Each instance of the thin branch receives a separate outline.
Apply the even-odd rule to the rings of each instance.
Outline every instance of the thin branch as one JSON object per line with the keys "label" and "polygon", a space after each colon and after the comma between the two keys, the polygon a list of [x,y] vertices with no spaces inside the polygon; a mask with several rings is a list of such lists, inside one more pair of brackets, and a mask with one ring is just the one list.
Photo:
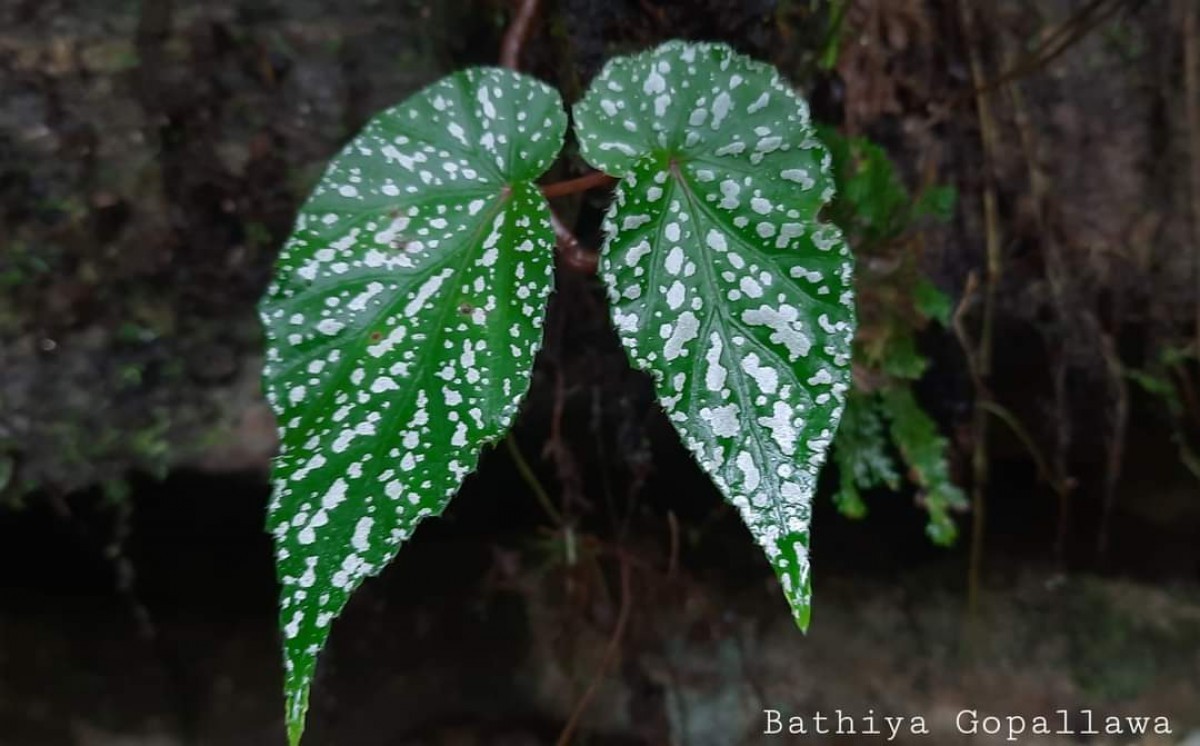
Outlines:
{"label": "thin branch", "polygon": [[[1050,182],[1040,165],[1038,142],[1018,80],[1004,86],[1011,101],[1014,119],[1025,159],[1034,206],[1033,217],[1038,235],[1042,236],[1045,259],[1045,274],[1049,285],[1056,323],[1046,339],[1054,339],[1051,334],[1062,334],[1067,329],[1073,306],[1068,299],[1072,287],[1063,248],[1056,231],[1052,230],[1048,213]],[[1052,472],[1046,472],[1046,479],[1058,497],[1058,513],[1054,551],[1056,560],[1060,566],[1064,564],[1072,508],[1071,501],[1074,481],[1069,475],[1069,454],[1073,433],[1070,410],[1071,400],[1067,379],[1069,364],[1061,344],[1051,344],[1051,377],[1054,394],[1054,466]]]}
{"label": "thin branch", "polygon": [[987,451],[989,418],[984,403],[992,398],[988,389],[992,365],[995,298],[1002,269],[999,220],[995,178],[996,133],[989,95],[983,90],[984,72],[977,33],[969,3],[961,0],[959,8],[972,79],[977,94],[975,98],[983,156],[984,189],[983,198],[986,244],[986,264],[983,282],[982,314],[980,334],[974,349],[967,352],[968,361],[972,368],[976,388],[972,427],[974,443],[972,458],[972,536],[968,575],[968,617],[973,626],[978,611],[984,550],[986,518],[986,492],[989,468]]}
{"label": "thin branch", "polygon": [[1097,329],[1112,389],[1108,412],[1111,437],[1108,443],[1107,461],[1104,476],[1101,524],[1097,537],[1097,556],[1106,559],[1117,501],[1117,492],[1124,455],[1129,415],[1129,401],[1128,386],[1113,338]]}
{"label": "thin branch", "polygon": [[[585,249],[573,232],[551,208],[551,221],[556,240],[556,247],[563,266],[571,270],[593,276],[597,272],[598,260],[596,253]],[[520,54],[538,5],[537,0],[518,0],[519,4],[502,40],[500,61],[503,66],[513,70],[519,70]],[[550,185],[542,190],[547,198],[576,193],[601,184],[610,177],[597,172],[580,178]]]}
{"label": "thin branch", "polygon": [[1195,272],[1196,308],[1195,351],[1200,356],[1200,48],[1198,11],[1195,2],[1183,1],[1183,38],[1184,92],[1190,161],[1191,215],[1193,254],[1196,258]]}
{"label": "thin branch", "polygon": [[669,553],[669,560],[667,574],[667,579],[672,580],[676,575],[679,563],[680,545],[680,531],[678,519],[673,511],[668,510],[667,516],[669,529],[670,548]]}
{"label": "thin branch", "polygon": [[557,741],[557,746],[567,746],[592,700],[606,671],[610,668],[616,656],[628,622],[632,601],[630,563],[622,554],[619,558],[620,564],[621,604],[617,620],[598,669],[572,712]]}
{"label": "thin branch", "polygon": [[583,176],[542,186],[541,190],[545,198],[552,199],[589,190],[593,188],[610,186],[616,182],[616,178],[599,171],[594,171]]}
{"label": "thin branch", "polygon": [[973,82],[972,89],[961,92],[961,98],[965,99],[991,92],[1009,83],[1030,75],[1044,68],[1088,35],[1096,28],[1109,20],[1126,5],[1124,0],[1116,0],[1106,7],[1107,0],[1094,0],[1053,30],[1038,47],[1011,67],[991,80],[984,81],[980,79]]}
{"label": "thin branch", "polygon": [[502,41],[500,60],[501,65],[513,70],[519,70],[520,55],[533,18],[536,13],[538,4],[537,0],[518,0],[519,3]]}
{"label": "thin branch", "polygon": [[513,436],[510,432],[505,438],[505,443],[512,459],[520,475],[529,487],[540,505],[552,522],[561,527],[564,523],[561,515],[554,505],[548,494],[519,449]]}
{"label": "thin branch", "polygon": [[1051,468],[1028,431],[1012,412],[995,402],[991,401],[984,401],[980,406],[1008,426],[1011,431],[1025,447],[1034,462],[1039,478],[1046,482],[1058,495],[1068,493],[1070,489],[1069,480],[1060,480]]}

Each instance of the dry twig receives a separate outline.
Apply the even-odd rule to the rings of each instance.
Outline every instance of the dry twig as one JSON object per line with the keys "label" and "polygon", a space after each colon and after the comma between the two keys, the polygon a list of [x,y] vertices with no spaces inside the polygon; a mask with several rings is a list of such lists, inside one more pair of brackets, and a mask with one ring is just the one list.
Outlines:
{"label": "dry twig", "polygon": [[1193,254],[1195,258],[1196,306],[1195,351],[1200,356],[1200,42],[1197,38],[1200,33],[1196,0],[1179,0],[1183,8],[1184,88],[1190,161],[1191,215]]}
{"label": "dry twig", "polygon": [[1039,46],[998,76],[986,82],[973,77],[973,89],[965,92],[963,97],[978,96],[993,91],[1005,85],[1043,69],[1098,27],[1109,20],[1128,4],[1126,0],[1093,0],[1049,33]]}
{"label": "dry twig", "polygon": [[[1034,203],[1033,218],[1045,259],[1045,275],[1051,291],[1051,299],[1057,324],[1050,334],[1066,334],[1072,307],[1069,301],[1070,277],[1062,246],[1047,214],[1050,197],[1049,179],[1040,166],[1039,146],[1019,82],[1015,81],[1005,86],[1011,103],[1016,127],[1026,164],[1029,186]],[[1047,344],[1051,361],[1051,376],[1054,399],[1054,451],[1052,467],[1031,449],[1043,477],[1055,492],[1058,500],[1058,512],[1054,553],[1060,565],[1064,563],[1074,481],[1069,474],[1068,457],[1073,437],[1069,390],[1067,384],[1068,363],[1066,350],[1060,341]]]}
{"label": "dry twig", "polygon": [[983,157],[983,200],[986,240],[986,268],[983,281],[983,301],[981,327],[977,342],[972,348],[963,336],[964,348],[975,385],[975,402],[972,421],[973,443],[972,466],[972,533],[968,577],[968,616],[974,620],[978,608],[982,570],[986,514],[985,496],[989,471],[987,456],[989,414],[985,406],[991,397],[988,387],[992,364],[994,313],[996,293],[1002,269],[998,204],[995,182],[995,163],[996,133],[989,95],[983,90],[984,73],[971,11],[967,2],[960,0],[960,17],[969,60],[973,84],[977,92],[976,100]]}
{"label": "dry twig", "polygon": [[581,698],[577,703],[557,741],[557,746],[565,746],[571,742],[571,738],[595,695],[601,681],[616,657],[628,622],[632,602],[630,562],[622,553],[619,557],[620,563],[621,603],[614,630],[609,640],[599,667]]}
{"label": "dry twig", "polygon": [[507,29],[502,42],[500,58],[500,65],[515,70],[519,69],[520,63],[520,55],[533,18],[537,10],[538,0],[519,0],[516,11]]}

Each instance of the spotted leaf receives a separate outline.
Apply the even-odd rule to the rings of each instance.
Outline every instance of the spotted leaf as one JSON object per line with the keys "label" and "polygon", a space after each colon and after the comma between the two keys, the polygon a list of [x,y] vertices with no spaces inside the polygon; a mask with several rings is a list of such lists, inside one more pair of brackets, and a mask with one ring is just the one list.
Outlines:
{"label": "spotted leaf", "polygon": [[268,398],[277,416],[281,445],[274,465],[269,527],[275,538],[284,644],[288,730],[293,745],[301,736],[316,659],[335,617],[364,578],[382,570],[424,517],[439,514],[477,462],[482,446],[504,435],[527,389],[552,281],[553,236],[548,207],[533,181],[551,165],[561,147],[566,117],[558,94],[541,83],[506,70],[474,69],[451,75],[374,118],[331,163],[297,220],[260,309],[268,340],[264,380]]}
{"label": "spotted leaf", "polygon": [[814,135],[806,105],[771,67],[740,56],[724,45],[671,42],[643,54],[613,60],[604,68],[574,111],[581,152],[592,165],[621,179],[606,219],[601,271],[611,301],[612,317],[632,362],[654,376],[659,399],[689,449],[743,518],[774,567],[799,625],[806,628],[810,614],[809,529],[816,479],[839,420],[849,382],[850,344],[853,330],[852,259],[838,229],[817,219],[833,192],[828,153]]}

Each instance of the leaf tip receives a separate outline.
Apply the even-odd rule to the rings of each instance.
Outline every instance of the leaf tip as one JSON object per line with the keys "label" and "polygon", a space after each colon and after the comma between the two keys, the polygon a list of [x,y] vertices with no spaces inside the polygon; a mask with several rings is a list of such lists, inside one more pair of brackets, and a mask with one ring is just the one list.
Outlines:
{"label": "leaf tip", "polygon": [[789,595],[788,600],[794,623],[799,631],[804,634],[808,634],[811,618],[811,597],[800,598]]}
{"label": "leaf tip", "polygon": [[287,726],[288,740],[289,746],[300,746],[304,729],[304,723],[302,722],[289,722]]}
{"label": "leaf tip", "polygon": [[309,692],[307,684],[299,688],[288,692],[286,711],[286,726],[289,746],[299,746],[304,732],[308,705],[308,696]]}

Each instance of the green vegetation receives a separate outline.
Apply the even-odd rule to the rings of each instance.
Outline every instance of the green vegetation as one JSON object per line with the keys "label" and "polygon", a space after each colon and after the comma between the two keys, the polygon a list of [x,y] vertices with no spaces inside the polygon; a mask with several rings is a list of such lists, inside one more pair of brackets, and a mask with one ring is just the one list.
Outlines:
{"label": "green vegetation", "polygon": [[912,387],[925,371],[929,362],[918,350],[917,335],[928,323],[951,324],[952,302],[923,275],[920,265],[920,228],[923,220],[948,220],[955,204],[955,192],[947,187],[927,187],[915,198],[906,190],[883,149],[863,138],[847,138],[826,127],[820,133],[830,148],[838,191],[831,208],[831,218],[844,229],[858,264],[857,301],[859,324],[855,340],[856,385],[848,399],[846,414],[834,445],[833,460],[840,474],[834,500],[844,515],[859,519],[868,513],[862,492],[882,487],[896,492],[903,486],[902,471],[918,491],[918,501],[929,514],[927,533],[936,544],[952,544],[958,533],[951,513],[966,508],[966,498],[952,480],[948,463],[949,443],[913,394]]}
{"label": "green vegetation", "polygon": [[[290,739],[300,741],[316,662],[333,620],[365,578],[381,571],[425,517],[440,514],[486,446],[506,434],[530,381],[552,279],[554,236],[548,204],[534,181],[554,163],[562,144],[567,119],[558,93],[529,77],[485,67],[451,75],[379,115],[335,158],[300,214],[260,309],[268,340],[264,379],[281,430],[269,524],[276,541]],[[807,107],[774,69],[736,54],[723,45],[671,42],[644,54],[611,60],[574,111],[582,158],[619,182],[607,218],[599,271],[608,292],[613,321],[632,364],[652,374],[661,405],[699,464],[740,513],[774,568],[800,628],[809,622],[811,582],[808,554],[812,496],[849,390],[854,318],[851,257],[839,230],[817,217],[834,192],[826,151],[808,120]],[[918,460],[926,433],[899,418],[892,429]]]}

